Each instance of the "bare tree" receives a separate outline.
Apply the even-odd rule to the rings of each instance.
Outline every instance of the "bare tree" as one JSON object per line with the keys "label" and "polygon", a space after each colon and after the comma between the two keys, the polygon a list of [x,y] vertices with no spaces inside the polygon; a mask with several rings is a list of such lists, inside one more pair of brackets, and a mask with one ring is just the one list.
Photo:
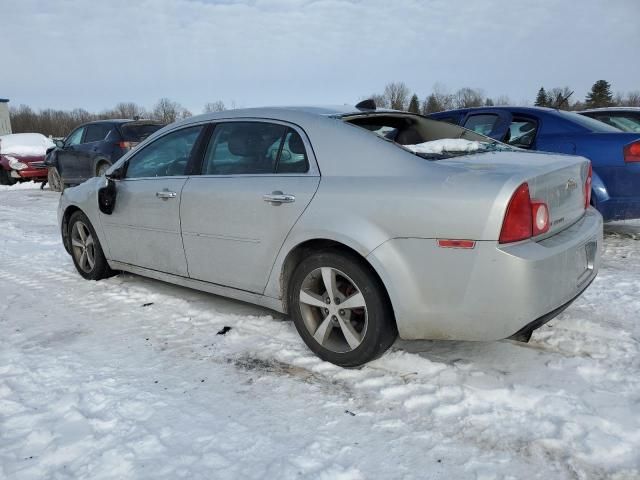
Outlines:
{"label": "bare tree", "polygon": [[640,107],[640,91],[633,91],[628,93],[626,97],[623,101],[623,106],[638,107]]}
{"label": "bare tree", "polygon": [[146,116],[146,112],[144,108],[140,106],[133,102],[121,102],[116,105],[112,111],[119,118],[129,119],[142,118]]}
{"label": "bare tree", "polygon": [[566,86],[562,88],[557,87],[552,89],[548,92],[549,105],[553,108],[569,110],[573,107],[572,106],[570,98],[573,92],[570,88]]}
{"label": "bare tree", "polygon": [[513,105],[512,101],[510,99],[507,95],[499,95],[494,101],[494,105],[500,106],[501,105]]}
{"label": "bare tree", "polygon": [[385,97],[387,103],[391,109],[404,110],[407,108],[410,93],[408,88],[404,82],[393,82],[386,85],[383,96]]}
{"label": "bare tree", "polygon": [[219,112],[224,111],[226,110],[224,102],[220,100],[216,100],[218,101],[206,103],[204,106],[203,113]]}
{"label": "bare tree", "polygon": [[152,115],[153,119],[160,121],[164,123],[171,123],[177,120],[184,108],[177,102],[175,102],[165,97],[160,99],[153,108]]}
{"label": "bare tree", "polygon": [[373,99],[375,103],[377,108],[390,108],[390,105],[387,100],[385,96],[380,94],[373,94],[366,98],[368,98]]}
{"label": "bare tree", "polygon": [[484,105],[484,93],[480,90],[465,87],[458,90],[454,95],[456,108],[478,107]]}

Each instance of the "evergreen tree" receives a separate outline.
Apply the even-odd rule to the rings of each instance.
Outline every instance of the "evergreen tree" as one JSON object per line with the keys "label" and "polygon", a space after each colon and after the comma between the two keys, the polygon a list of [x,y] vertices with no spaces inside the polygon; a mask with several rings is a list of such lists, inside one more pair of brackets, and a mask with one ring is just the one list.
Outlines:
{"label": "evergreen tree", "polygon": [[487,97],[484,105],[488,107],[494,106],[494,102],[491,98]]}
{"label": "evergreen tree", "polygon": [[606,107],[613,105],[613,95],[611,91],[611,85],[605,80],[599,80],[594,83],[590,92],[586,97],[586,105],[591,108]]}
{"label": "evergreen tree", "polygon": [[427,115],[426,114],[438,112],[444,110],[444,108],[438,100],[435,94],[432,93],[428,96],[423,105],[423,114]]}
{"label": "evergreen tree", "polygon": [[538,92],[534,105],[536,106],[543,107],[549,106],[550,102],[549,96],[547,94],[544,88],[545,87],[541,87]]}
{"label": "evergreen tree", "polygon": [[419,101],[418,96],[414,93],[411,98],[409,103],[408,110],[409,112],[416,113],[420,113],[420,105]]}

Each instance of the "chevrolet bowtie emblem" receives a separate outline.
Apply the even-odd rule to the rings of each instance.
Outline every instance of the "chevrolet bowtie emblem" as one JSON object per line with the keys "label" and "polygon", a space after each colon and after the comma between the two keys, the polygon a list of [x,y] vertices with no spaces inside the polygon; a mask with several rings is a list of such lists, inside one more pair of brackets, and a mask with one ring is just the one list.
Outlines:
{"label": "chevrolet bowtie emblem", "polygon": [[574,190],[578,186],[577,182],[573,179],[569,179],[566,183],[566,190]]}

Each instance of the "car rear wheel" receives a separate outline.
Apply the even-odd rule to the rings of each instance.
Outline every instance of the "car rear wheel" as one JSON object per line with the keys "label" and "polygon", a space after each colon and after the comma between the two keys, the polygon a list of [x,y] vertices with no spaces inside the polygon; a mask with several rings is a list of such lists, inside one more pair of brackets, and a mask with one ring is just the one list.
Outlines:
{"label": "car rear wheel", "polygon": [[311,255],[301,262],[293,273],[288,291],[289,310],[297,330],[309,348],[324,360],[345,367],[359,366],[381,355],[392,345],[398,335],[392,311],[384,288],[372,269],[362,261],[354,256],[335,250],[328,250]]}
{"label": "car rear wheel", "polygon": [[52,191],[61,192],[64,190],[64,186],[62,178],[59,173],[56,167],[50,167],[48,170],[47,180],[49,187]]}
{"label": "car rear wheel", "polygon": [[78,273],[86,279],[91,280],[99,280],[112,275],[113,273],[109,267],[97,236],[90,222],[84,213],[77,211],[71,217],[69,221],[69,238],[71,254],[74,263]]}

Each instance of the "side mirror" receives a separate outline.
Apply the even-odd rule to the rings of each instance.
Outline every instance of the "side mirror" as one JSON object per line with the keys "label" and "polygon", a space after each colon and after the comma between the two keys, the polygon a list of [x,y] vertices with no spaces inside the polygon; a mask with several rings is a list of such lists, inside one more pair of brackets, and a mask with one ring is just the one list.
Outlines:
{"label": "side mirror", "polygon": [[121,180],[123,179],[125,174],[126,164],[121,165],[121,166],[106,174],[106,178],[109,180]]}
{"label": "side mirror", "polygon": [[111,215],[115,207],[116,201],[117,192],[116,185],[114,180],[108,178],[105,186],[100,188],[98,191],[98,198],[99,208],[101,212],[107,215]]}
{"label": "side mirror", "polygon": [[64,146],[64,141],[59,139],[55,139],[57,140],[54,140],[54,143],[57,148],[63,148]]}

